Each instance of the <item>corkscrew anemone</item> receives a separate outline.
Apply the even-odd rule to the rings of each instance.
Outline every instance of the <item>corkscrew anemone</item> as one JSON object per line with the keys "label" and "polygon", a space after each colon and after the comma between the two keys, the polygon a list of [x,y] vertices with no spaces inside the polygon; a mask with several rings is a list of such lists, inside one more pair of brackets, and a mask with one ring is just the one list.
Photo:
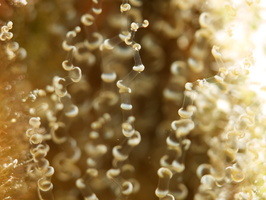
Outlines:
{"label": "corkscrew anemone", "polygon": [[132,0],[114,1],[94,0],[90,1],[58,0],[38,0],[29,2],[21,0],[1,1],[0,2],[0,61],[1,65],[0,86],[1,139],[0,192],[0,199],[78,200],[83,199],[93,200],[102,199],[192,199],[196,200],[205,199],[265,199],[265,187],[265,86],[263,81],[257,79],[256,69],[262,65],[264,43],[260,42],[262,37],[265,5],[258,0],[228,1],[183,0],[151,1]]}

